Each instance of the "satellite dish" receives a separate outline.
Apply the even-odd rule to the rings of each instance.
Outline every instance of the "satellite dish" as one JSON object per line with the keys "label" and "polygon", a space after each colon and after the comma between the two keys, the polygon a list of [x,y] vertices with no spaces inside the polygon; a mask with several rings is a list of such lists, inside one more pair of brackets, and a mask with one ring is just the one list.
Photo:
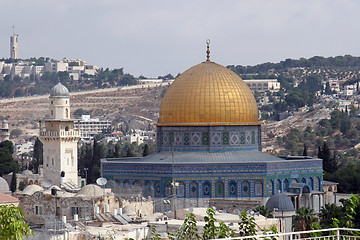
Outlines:
{"label": "satellite dish", "polygon": [[107,183],[107,179],[105,178],[101,178],[103,177],[99,178],[96,180],[96,183],[101,186],[103,186]]}
{"label": "satellite dish", "polygon": [[42,184],[43,187],[46,188],[50,188],[48,187],[52,186],[52,181],[50,180],[44,180]]}

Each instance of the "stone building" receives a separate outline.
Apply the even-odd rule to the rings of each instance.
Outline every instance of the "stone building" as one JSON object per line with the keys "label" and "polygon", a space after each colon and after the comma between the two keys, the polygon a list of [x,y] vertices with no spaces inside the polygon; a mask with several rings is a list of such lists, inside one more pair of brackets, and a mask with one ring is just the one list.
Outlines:
{"label": "stone building", "polygon": [[[75,214],[80,221],[89,220],[94,218],[95,213],[102,213],[111,212],[115,209],[119,209],[119,201],[109,189],[103,189],[96,185],[91,184],[85,186],[78,193],[73,193],[62,190],[59,187],[55,186],[45,189],[37,185],[29,185],[21,192],[16,193],[16,197],[20,199],[19,207],[21,207],[25,215],[25,220],[30,223],[39,224],[43,224],[50,219],[54,219],[55,215],[59,218],[66,216],[66,219],[70,220],[74,219]],[[56,195],[52,195],[52,188],[57,190]]]}

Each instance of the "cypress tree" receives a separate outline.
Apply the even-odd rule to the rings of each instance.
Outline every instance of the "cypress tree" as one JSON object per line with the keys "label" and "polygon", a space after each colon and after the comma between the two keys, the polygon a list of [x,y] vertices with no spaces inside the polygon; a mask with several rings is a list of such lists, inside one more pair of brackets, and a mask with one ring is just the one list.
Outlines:
{"label": "cypress tree", "polygon": [[16,173],[14,170],[13,172],[10,186],[11,193],[12,192],[14,193],[15,192],[17,187],[17,182]]}
{"label": "cypress tree", "polygon": [[144,147],[143,153],[143,157],[147,156],[148,154],[149,156],[149,148],[148,144],[145,144]]}
{"label": "cypress tree", "polygon": [[306,143],[305,145],[304,143],[303,156],[308,156],[307,149]]}

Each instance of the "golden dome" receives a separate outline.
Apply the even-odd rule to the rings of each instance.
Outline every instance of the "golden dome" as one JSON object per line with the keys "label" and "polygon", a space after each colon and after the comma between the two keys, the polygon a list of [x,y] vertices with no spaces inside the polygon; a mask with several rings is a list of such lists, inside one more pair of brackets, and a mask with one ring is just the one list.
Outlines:
{"label": "golden dome", "polygon": [[179,76],[170,86],[163,97],[160,108],[160,116],[158,126],[203,126],[226,125],[259,125],[257,103],[251,91],[247,85],[240,77],[230,70],[220,65],[210,61],[205,61],[189,69]]}

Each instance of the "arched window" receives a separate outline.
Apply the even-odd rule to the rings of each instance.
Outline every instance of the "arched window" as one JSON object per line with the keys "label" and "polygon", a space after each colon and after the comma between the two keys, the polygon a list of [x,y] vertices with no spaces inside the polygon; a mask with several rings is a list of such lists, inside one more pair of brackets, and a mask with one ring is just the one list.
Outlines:
{"label": "arched window", "polygon": [[284,184],[284,191],[288,192],[289,190],[289,180],[287,179],[285,179]]}
{"label": "arched window", "polygon": [[313,191],[314,189],[314,181],[312,177],[309,178],[310,184],[310,186]]}
{"label": "arched window", "polygon": [[203,197],[211,197],[211,183],[209,181],[205,181],[203,184]]}
{"label": "arched window", "polygon": [[179,186],[177,188],[177,196],[181,198],[184,198],[186,196],[185,187],[185,183],[181,181],[180,183],[179,181]]}
{"label": "arched window", "polygon": [[269,195],[273,195],[274,193],[274,182],[275,181],[271,180],[269,182]]}
{"label": "arched window", "polygon": [[216,197],[223,197],[225,196],[224,193],[225,195],[224,190],[224,183],[222,181],[218,181],[215,186],[216,189],[215,194]]}
{"label": "arched window", "polygon": [[159,181],[155,181],[154,185],[155,191],[155,195],[156,197],[160,197],[161,195],[161,186]]}
{"label": "arched window", "polygon": [[67,125],[65,128],[65,131],[69,131],[69,127]]}
{"label": "arched window", "polygon": [[172,192],[171,190],[171,186],[170,181],[169,183],[168,181],[164,183],[165,195],[165,197],[171,197],[171,192]]}
{"label": "arched window", "polygon": [[255,191],[255,196],[262,197],[263,195],[263,182],[261,180],[257,180],[256,182],[255,180],[255,189],[254,193]]}
{"label": "arched window", "polygon": [[139,180],[135,180],[133,183],[133,186],[140,187],[141,187],[141,182]]}
{"label": "arched window", "polygon": [[278,179],[277,182],[277,190],[280,192],[282,192],[282,184],[280,179]]}
{"label": "arched window", "polygon": [[127,180],[126,179],[123,183],[123,188],[128,189],[130,185],[129,181]]}
{"label": "arched window", "polygon": [[65,110],[65,117],[68,118],[69,118],[69,111],[67,107]]}
{"label": "arched window", "polygon": [[250,197],[250,183],[248,181],[244,181],[243,183],[242,181],[241,190],[241,196],[244,197]]}
{"label": "arched window", "polygon": [[233,180],[229,182],[228,187],[228,193],[229,197],[237,197],[237,185],[236,181]]}
{"label": "arched window", "polygon": [[145,186],[143,194],[145,197],[152,196],[153,191],[152,190],[152,186],[150,181],[146,181],[145,184]]}
{"label": "arched window", "polygon": [[193,198],[197,198],[198,196],[198,183],[196,181],[192,181],[190,184],[189,189],[190,192],[189,193],[190,197]]}

